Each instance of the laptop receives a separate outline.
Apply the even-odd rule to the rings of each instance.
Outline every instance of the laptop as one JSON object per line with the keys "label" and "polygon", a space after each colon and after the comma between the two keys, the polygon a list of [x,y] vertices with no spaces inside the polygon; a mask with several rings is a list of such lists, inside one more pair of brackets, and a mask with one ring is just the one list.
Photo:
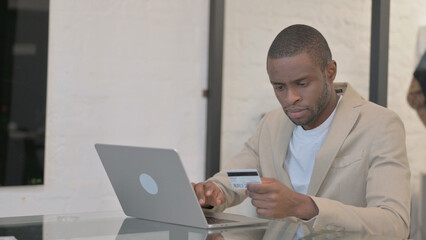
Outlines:
{"label": "laptop", "polygon": [[182,163],[176,151],[171,149],[166,149],[100,144],[95,144],[96,149],[124,212],[128,216],[150,220],[202,228],[218,228],[260,224],[267,224],[269,221],[265,219],[254,218],[233,214],[215,212],[203,209],[200,207],[192,186],[187,176]]}

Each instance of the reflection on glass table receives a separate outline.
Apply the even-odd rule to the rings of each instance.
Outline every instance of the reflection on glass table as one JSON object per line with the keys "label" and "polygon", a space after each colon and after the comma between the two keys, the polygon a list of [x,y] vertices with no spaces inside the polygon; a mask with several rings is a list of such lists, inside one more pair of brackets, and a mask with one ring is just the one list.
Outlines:
{"label": "reflection on glass table", "polygon": [[389,237],[371,236],[359,233],[329,231],[319,232],[312,232],[310,227],[299,222],[289,219],[278,221],[272,221],[267,225],[225,228],[212,230],[208,229],[195,228],[171,224],[162,223],[139,219],[126,217],[122,212],[103,212],[101,213],[93,213],[39,216],[21,217],[0,218],[0,239],[27,239],[31,240],[48,239],[110,239],[129,240],[134,239],[161,240],[165,239],[170,240],[218,240],[222,239],[239,240],[254,240],[263,239],[267,240],[284,239],[297,239],[295,234],[298,230],[302,232],[302,237],[298,239],[313,239],[317,240],[328,239],[342,239],[365,240],[394,239]]}
{"label": "reflection on glass table", "polygon": [[224,228],[218,229],[203,229],[156,222],[132,218],[127,218],[123,223],[118,235],[116,239],[127,239],[162,239],[179,240],[183,239],[200,240],[239,239],[262,239],[266,229],[267,225],[243,227]]}

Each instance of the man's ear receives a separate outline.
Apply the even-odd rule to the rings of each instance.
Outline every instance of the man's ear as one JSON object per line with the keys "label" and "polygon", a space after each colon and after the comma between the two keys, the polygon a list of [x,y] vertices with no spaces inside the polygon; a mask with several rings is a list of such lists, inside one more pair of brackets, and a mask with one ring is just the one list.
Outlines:
{"label": "man's ear", "polygon": [[333,60],[327,65],[326,69],[326,73],[327,79],[329,82],[333,82],[336,76],[337,72],[337,65],[336,61]]}

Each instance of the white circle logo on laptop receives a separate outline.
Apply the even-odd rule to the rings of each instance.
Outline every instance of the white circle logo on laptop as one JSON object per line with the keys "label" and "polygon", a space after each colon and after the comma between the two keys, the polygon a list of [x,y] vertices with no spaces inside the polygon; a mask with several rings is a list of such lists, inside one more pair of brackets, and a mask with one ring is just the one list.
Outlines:
{"label": "white circle logo on laptop", "polygon": [[142,173],[139,178],[140,182],[142,186],[148,193],[152,195],[156,195],[158,192],[158,186],[154,179],[149,175],[144,173]]}

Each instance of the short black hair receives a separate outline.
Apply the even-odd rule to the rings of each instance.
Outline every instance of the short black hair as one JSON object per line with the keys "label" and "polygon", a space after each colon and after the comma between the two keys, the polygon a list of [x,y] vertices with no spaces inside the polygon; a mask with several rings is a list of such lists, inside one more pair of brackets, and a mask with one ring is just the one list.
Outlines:
{"label": "short black hair", "polygon": [[314,28],[310,26],[299,24],[295,24],[297,25],[292,25],[286,28],[279,33],[274,40],[271,45],[268,52],[268,58],[275,59],[285,57],[290,57],[298,55],[302,53],[308,53],[314,62],[318,64],[323,70],[332,59],[332,55],[330,49],[326,40],[320,32]]}

